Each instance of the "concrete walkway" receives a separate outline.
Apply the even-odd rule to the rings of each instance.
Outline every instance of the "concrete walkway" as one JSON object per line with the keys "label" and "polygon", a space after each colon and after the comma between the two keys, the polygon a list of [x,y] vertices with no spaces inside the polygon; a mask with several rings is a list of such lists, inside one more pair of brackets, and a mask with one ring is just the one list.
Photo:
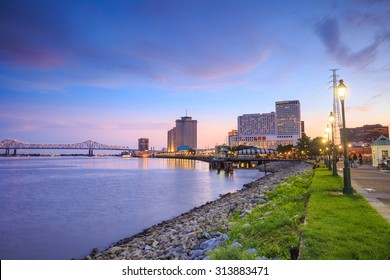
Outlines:
{"label": "concrete walkway", "polygon": [[[357,168],[351,168],[351,181],[353,189],[365,198],[381,215],[390,222],[390,170],[379,170],[375,168],[370,165],[364,165]],[[337,166],[339,176],[343,176],[343,162],[339,162]]]}

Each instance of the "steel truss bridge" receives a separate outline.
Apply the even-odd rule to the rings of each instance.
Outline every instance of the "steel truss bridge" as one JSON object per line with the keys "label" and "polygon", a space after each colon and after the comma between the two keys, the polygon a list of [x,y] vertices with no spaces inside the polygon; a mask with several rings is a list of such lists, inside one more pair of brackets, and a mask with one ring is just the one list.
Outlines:
{"label": "steel truss bridge", "polygon": [[8,157],[13,148],[13,155],[16,155],[18,149],[81,149],[88,150],[88,155],[93,157],[93,150],[122,150],[122,151],[126,150],[130,151],[130,148],[126,146],[122,146],[102,144],[91,140],[88,140],[80,143],[70,144],[36,144],[24,142],[16,139],[7,138],[0,141],[0,149],[5,149],[5,153]]}

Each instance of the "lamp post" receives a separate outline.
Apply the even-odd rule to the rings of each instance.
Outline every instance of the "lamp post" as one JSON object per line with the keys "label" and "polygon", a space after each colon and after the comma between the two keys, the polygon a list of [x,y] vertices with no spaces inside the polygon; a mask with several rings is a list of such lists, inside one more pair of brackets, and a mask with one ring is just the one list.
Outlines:
{"label": "lamp post", "polygon": [[347,147],[346,130],[345,115],[344,102],[345,98],[346,90],[347,87],[344,85],[343,80],[340,80],[337,89],[339,97],[341,102],[342,112],[343,134],[343,148],[344,162],[343,177],[344,181],[343,194],[349,195],[353,195],[353,191],[351,183],[350,169],[348,157],[347,152]]}
{"label": "lamp post", "polygon": [[329,125],[327,125],[327,129],[326,127],[325,131],[327,135],[327,146],[326,148],[328,156],[328,170],[332,170],[331,164],[330,153],[328,149],[329,143],[329,135],[331,131],[331,128],[330,130]]}
{"label": "lamp post", "polygon": [[331,124],[332,143],[332,149],[331,147],[332,157],[332,165],[333,163],[332,174],[334,176],[338,176],[337,169],[336,161],[336,157],[334,147],[335,143],[334,142],[334,128],[333,124],[335,120],[335,118],[332,112],[330,112],[329,119],[329,120]]}

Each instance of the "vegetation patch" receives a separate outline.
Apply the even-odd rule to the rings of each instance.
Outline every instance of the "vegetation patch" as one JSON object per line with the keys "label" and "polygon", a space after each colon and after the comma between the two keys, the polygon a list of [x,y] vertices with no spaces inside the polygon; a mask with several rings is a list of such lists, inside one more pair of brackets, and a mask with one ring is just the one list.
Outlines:
{"label": "vegetation patch", "polygon": [[305,215],[305,206],[309,195],[308,191],[313,172],[311,171],[299,176],[293,176],[282,182],[272,191],[265,195],[267,203],[259,205],[252,209],[251,213],[244,215],[238,212],[233,213],[230,218],[231,227],[231,231],[228,232],[229,240],[220,247],[210,253],[210,259],[255,259],[259,258],[278,259],[286,259],[297,258],[301,232],[301,224],[303,223]]}
{"label": "vegetation patch", "polygon": [[351,196],[339,195],[342,191],[343,179],[340,177],[335,177],[325,168],[317,168],[309,190],[311,194],[306,216],[307,224],[303,230],[302,241],[301,259],[328,260],[350,260],[359,259],[372,260],[381,259],[385,260],[390,259],[390,225],[362,196],[355,194]]}

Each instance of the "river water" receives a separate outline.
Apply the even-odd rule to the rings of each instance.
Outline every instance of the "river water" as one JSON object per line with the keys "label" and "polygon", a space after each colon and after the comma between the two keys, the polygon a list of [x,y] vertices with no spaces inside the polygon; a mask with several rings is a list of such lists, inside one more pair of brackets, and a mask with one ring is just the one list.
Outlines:
{"label": "river water", "polygon": [[0,259],[79,259],[90,253],[91,249],[97,247],[101,251],[114,242],[137,233],[157,223],[174,217],[208,201],[214,200],[222,194],[240,189],[244,183],[250,182],[264,175],[256,170],[238,169],[230,176],[209,170],[208,163],[197,161],[172,159],[138,158],[124,159],[117,157],[17,157],[15,158],[0,158]]}

